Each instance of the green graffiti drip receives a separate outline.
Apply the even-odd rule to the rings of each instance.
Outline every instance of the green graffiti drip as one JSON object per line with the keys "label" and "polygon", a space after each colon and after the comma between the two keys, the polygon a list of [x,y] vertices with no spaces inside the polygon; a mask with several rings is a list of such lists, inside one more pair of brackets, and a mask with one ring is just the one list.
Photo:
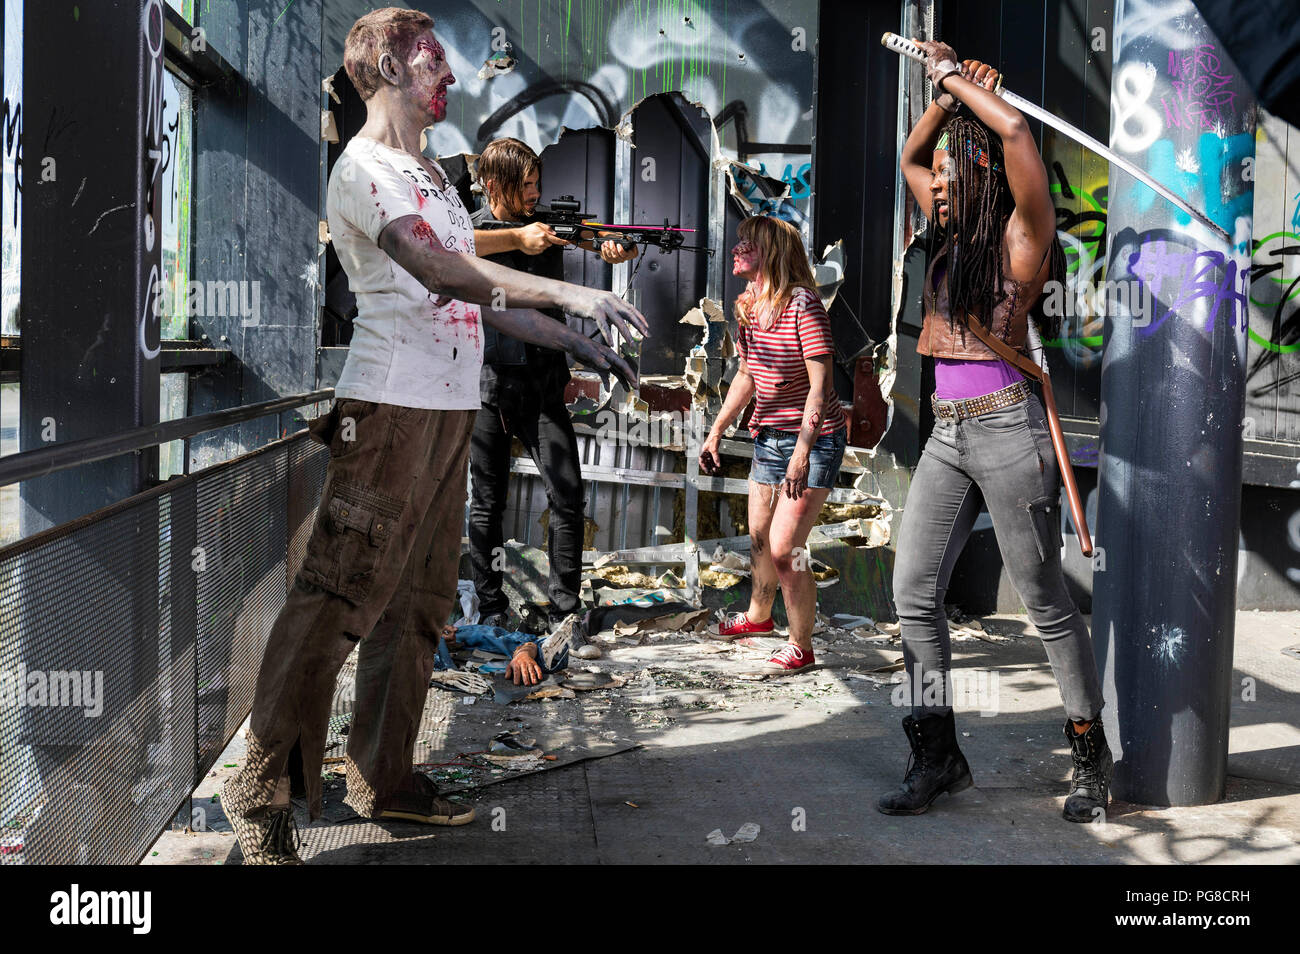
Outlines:
{"label": "green graffiti drip", "polygon": [[289,0],[289,2],[273,22],[273,26],[279,22],[279,21],[293,4],[296,0]]}
{"label": "green graffiti drip", "polygon": [[726,90],[727,68],[729,57],[726,48],[725,38],[729,36],[728,27],[728,7],[727,0],[724,0],[723,48],[724,47],[722,60],[721,97],[720,102],[725,105],[727,103]]}

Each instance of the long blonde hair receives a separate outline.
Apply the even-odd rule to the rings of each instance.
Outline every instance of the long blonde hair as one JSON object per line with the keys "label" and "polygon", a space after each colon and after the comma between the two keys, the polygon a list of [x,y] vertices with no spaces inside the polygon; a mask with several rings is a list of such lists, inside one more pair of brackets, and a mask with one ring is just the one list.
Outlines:
{"label": "long blonde hair", "polygon": [[816,293],[816,282],[799,232],[791,223],[769,216],[761,215],[746,218],[740,222],[737,232],[739,239],[753,242],[760,249],[759,277],[764,280],[761,293],[755,294],[753,281],[735,301],[735,315],[742,328],[754,320],[762,329],[770,328],[797,288],[804,287]]}

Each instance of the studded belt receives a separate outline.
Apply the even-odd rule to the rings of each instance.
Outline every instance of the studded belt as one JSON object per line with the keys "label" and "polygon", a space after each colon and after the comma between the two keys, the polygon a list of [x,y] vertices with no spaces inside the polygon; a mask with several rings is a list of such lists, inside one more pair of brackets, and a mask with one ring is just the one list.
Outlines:
{"label": "studded belt", "polygon": [[932,393],[931,398],[932,407],[936,418],[944,420],[958,420],[980,415],[1011,406],[1026,400],[1030,392],[1027,382],[1021,380],[1001,390],[977,397],[955,401],[937,399]]}

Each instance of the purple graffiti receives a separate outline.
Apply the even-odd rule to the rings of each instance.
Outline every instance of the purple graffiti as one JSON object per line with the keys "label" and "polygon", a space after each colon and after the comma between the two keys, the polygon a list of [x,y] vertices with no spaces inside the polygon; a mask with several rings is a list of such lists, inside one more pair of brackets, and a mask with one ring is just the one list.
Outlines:
{"label": "purple graffiti", "polygon": [[1070,453],[1071,463],[1082,466],[1097,466],[1100,452],[1098,441],[1094,440],[1082,445]]}
{"label": "purple graffiti", "polygon": [[1145,335],[1151,334],[1169,317],[1178,317],[1194,304],[1208,300],[1205,310],[1206,328],[1212,327],[1226,307],[1225,318],[1233,328],[1246,328],[1250,268],[1239,269],[1238,262],[1220,251],[1191,249],[1167,242],[1164,238],[1143,239],[1138,249],[1129,259],[1129,270],[1162,306],[1160,316],[1140,331]]}
{"label": "purple graffiti", "polygon": [[1170,50],[1168,56],[1168,73],[1172,78],[1173,102],[1162,96],[1167,128],[1190,128],[1214,131],[1236,113],[1233,107],[1234,92],[1226,87],[1233,81],[1233,75],[1221,73],[1221,63],[1212,44],[1204,44],[1189,52]]}

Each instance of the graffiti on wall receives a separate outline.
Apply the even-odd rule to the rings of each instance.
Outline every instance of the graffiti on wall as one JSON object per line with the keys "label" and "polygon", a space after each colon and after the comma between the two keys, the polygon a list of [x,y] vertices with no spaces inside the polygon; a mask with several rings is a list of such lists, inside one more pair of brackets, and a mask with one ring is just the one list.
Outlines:
{"label": "graffiti on wall", "polygon": [[18,334],[18,324],[21,219],[20,204],[22,189],[21,168],[22,104],[23,92],[22,73],[23,5],[18,3],[5,3],[4,60],[4,126],[0,134],[3,139],[3,173],[0,191],[0,252],[3,256],[2,291],[0,295],[0,334]]}
{"label": "graffiti on wall", "polygon": [[[1193,48],[1169,50],[1164,72],[1168,89],[1159,96],[1159,111],[1151,102],[1156,72],[1149,64],[1126,64],[1116,88],[1117,144],[1146,149],[1150,172],[1229,231],[1235,239],[1234,255],[1204,249],[1188,231],[1191,217],[1175,212],[1176,234],[1149,233],[1129,236],[1133,245],[1123,251],[1133,274],[1150,285],[1156,299],[1156,315],[1139,333],[1155,334],[1166,320],[1194,312],[1207,324],[1223,320],[1246,332],[1247,382],[1246,416],[1252,423],[1250,437],[1300,441],[1300,395],[1291,387],[1300,377],[1300,324],[1295,316],[1300,299],[1300,195],[1289,195],[1286,183],[1295,181],[1297,159],[1288,155],[1288,126],[1260,111],[1256,132],[1231,132],[1244,124],[1237,95],[1229,87],[1235,76],[1214,43],[1201,43]],[[1160,201],[1152,190],[1139,183],[1132,186],[1132,197],[1139,212]],[[1175,149],[1170,133],[1201,130],[1194,144]],[[1253,222],[1253,235],[1247,247],[1242,226]],[[1249,261],[1237,260],[1248,251]]]}
{"label": "graffiti on wall", "polygon": [[1187,126],[1195,129],[1213,130],[1224,128],[1235,114],[1233,102],[1235,94],[1230,87],[1233,77],[1226,70],[1213,44],[1201,44],[1191,51],[1169,50],[1167,71],[1171,78],[1171,95],[1161,97],[1166,128]]}
{"label": "graffiti on wall", "polygon": [[[789,202],[773,202],[768,210],[802,224],[811,212],[812,97],[815,79],[812,53],[817,27],[817,2],[810,0],[532,0],[503,4],[490,0],[420,0],[411,6],[428,10],[458,80],[447,119],[432,130],[426,149],[439,156],[478,152],[491,139],[507,136],[518,138],[538,152],[559,139],[562,128],[619,127],[626,113],[647,96],[677,90],[717,120],[720,147],[727,158],[750,164],[767,176],[779,175],[789,186]],[[342,41],[355,19],[375,6],[364,0],[326,0],[324,56],[327,65],[342,64]]]}
{"label": "graffiti on wall", "polygon": [[[1172,209],[1173,226],[1138,232],[1127,230],[1113,239],[1112,258],[1127,275],[1137,278],[1155,299],[1155,315],[1144,315],[1133,323],[1140,336],[1156,335],[1169,319],[1200,321],[1208,332],[1219,320],[1244,333],[1247,320],[1246,300],[1251,271],[1248,244],[1254,209],[1253,170],[1255,144],[1250,122],[1237,111],[1233,72],[1213,42],[1187,43],[1204,31],[1189,31],[1176,43],[1167,45],[1131,30],[1137,52],[1119,67],[1112,96],[1112,141],[1119,150],[1139,157],[1153,177],[1203,211],[1234,238],[1229,250],[1218,249],[1184,211]],[[1123,198],[1130,216],[1140,219],[1161,200],[1148,185],[1136,180],[1127,184]],[[1152,61],[1163,53],[1163,73]],[[1146,8],[1144,3],[1134,3],[1129,15]]]}
{"label": "graffiti on wall", "polygon": [[[1065,254],[1067,273],[1066,283],[1070,302],[1059,337],[1043,342],[1047,347],[1057,349],[1072,367],[1084,373],[1099,374],[1102,354],[1104,313],[1088,290],[1099,285],[1105,278],[1108,205],[1108,164],[1097,157],[1062,144],[1060,137],[1053,135],[1043,146],[1048,161],[1050,189],[1056,209],[1058,237]],[[1073,180],[1063,161],[1068,153],[1076,172]]]}
{"label": "graffiti on wall", "polygon": [[[1288,126],[1261,113],[1255,137],[1241,131],[1243,102],[1233,87],[1233,70],[1212,41],[1189,46],[1187,26],[1172,28],[1168,16],[1140,3],[1130,6],[1129,14],[1154,44],[1170,46],[1148,61],[1119,64],[1112,85],[1113,143],[1126,152],[1142,154],[1152,174],[1226,227],[1238,240],[1237,252],[1249,252],[1249,262],[1234,262],[1231,255],[1203,251],[1189,233],[1190,217],[1175,212],[1176,234],[1125,234],[1124,263],[1157,294],[1156,315],[1139,333],[1152,335],[1169,319],[1195,311],[1199,321],[1227,320],[1247,331],[1248,381],[1247,412],[1268,410],[1268,424],[1257,436],[1300,440],[1300,396],[1292,398],[1291,387],[1300,375],[1300,196],[1293,186],[1298,174],[1287,154]],[[1043,144],[1074,304],[1061,338],[1050,342],[1076,370],[1095,372],[1101,365],[1104,319],[1085,290],[1105,281],[1109,189],[1107,164],[1085,152],[1080,163],[1076,152],[1050,134]],[[1144,212],[1161,199],[1139,182],[1129,188],[1137,209]],[[1175,151],[1171,134],[1199,130],[1200,136]],[[1253,218],[1253,237],[1248,247],[1237,225]]]}
{"label": "graffiti on wall", "polygon": [[1288,153],[1288,143],[1299,140],[1285,122],[1262,113],[1257,136],[1255,224],[1248,301],[1250,354],[1247,369],[1247,416],[1259,418],[1256,437],[1292,441],[1300,440],[1300,391],[1295,387],[1300,378],[1300,195],[1294,187],[1300,167],[1300,150]]}

